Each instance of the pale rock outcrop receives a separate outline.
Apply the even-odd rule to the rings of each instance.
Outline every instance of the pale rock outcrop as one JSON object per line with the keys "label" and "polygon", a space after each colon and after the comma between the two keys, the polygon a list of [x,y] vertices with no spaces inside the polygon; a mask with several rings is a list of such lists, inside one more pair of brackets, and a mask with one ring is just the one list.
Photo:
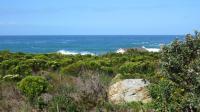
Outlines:
{"label": "pale rock outcrop", "polygon": [[108,97],[109,101],[110,101],[116,104],[123,103],[127,102],[140,101],[144,103],[147,103],[151,101],[151,97],[150,97],[148,92],[146,88],[146,86],[150,84],[149,82],[143,79],[127,79],[117,82],[109,87],[108,93]]}

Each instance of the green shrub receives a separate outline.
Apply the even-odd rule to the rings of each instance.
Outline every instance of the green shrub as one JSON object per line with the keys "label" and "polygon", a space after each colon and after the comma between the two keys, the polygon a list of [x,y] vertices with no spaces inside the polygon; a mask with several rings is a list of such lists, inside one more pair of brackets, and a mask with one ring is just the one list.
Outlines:
{"label": "green shrub", "polygon": [[3,60],[3,57],[1,55],[0,57],[0,62],[4,61]]}
{"label": "green shrub", "polygon": [[47,102],[45,102],[43,98],[39,96],[37,99],[36,98],[34,102],[35,104],[38,109],[42,110],[47,107]]}
{"label": "green shrub", "polygon": [[176,106],[174,104],[172,95],[175,90],[174,91],[175,85],[174,87],[173,82],[171,82],[168,80],[166,80],[162,79],[162,80],[157,83],[159,84],[152,84],[148,87],[150,92],[151,97],[155,100],[154,101],[153,104],[155,109],[157,110],[155,111],[175,111],[175,108],[172,106]]}
{"label": "green shrub", "polygon": [[37,59],[48,60],[48,57],[43,54],[39,54],[37,55],[36,55],[32,58]]}
{"label": "green shrub", "polygon": [[49,85],[45,78],[44,78],[40,76],[27,76],[18,83],[18,87],[29,99],[33,99],[34,97],[38,96],[42,93],[47,91]]}
{"label": "green shrub", "polygon": [[86,69],[89,70],[100,70],[101,65],[96,61],[81,61],[74,63],[68,66],[63,68],[61,71],[62,74],[70,75],[75,76],[77,76]]}
{"label": "green shrub", "polygon": [[15,59],[11,60],[4,60],[3,63],[2,61],[0,65],[2,65],[0,67],[2,71],[2,75],[6,75],[6,73],[9,69],[10,67],[15,66],[19,63],[19,60]]}
{"label": "green shrub", "polygon": [[35,72],[39,72],[37,71],[43,70],[47,68],[46,64],[47,64],[46,60],[40,59],[29,59],[25,61],[24,64],[29,65],[27,66],[31,67],[32,71]]}
{"label": "green shrub", "polygon": [[66,96],[60,95],[62,96],[55,96],[50,104],[48,108],[49,112],[78,112],[78,105],[76,105],[76,103],[74,99],[72,97]]}
{"label": "green shrub", "polygon": [[60,61],[61,65],[64,66],[68,66],[68,65],[73,63],[73,60],[69,58],[65,58],[61,60]]}
{"label": "green shrub", "polygon": [[103,66],[99,69],[101,69],[101,71],[109,75],[110,76],[112,76],[114,73],[114,71],[112,67],[107,67]]}
{"label": "green shrub", "polygon": [[154,64],[156,63],[152,63],[148,61],[144,61],[146,62],[127,62],[122,65],[119,69],[119,72],[122,74],[131,73],[129,74],[140,73],[142,74],[147,73],[152,73],[155,69]]}
{"label": "green shrub", "polygon": [[[161,57],[162,71],[163,75],[169,80],[176,84],[179,88],[184,90],[184,93],[179,96],[179,100],[182,100],[177,102],[183,104],[178,107],[180,107],[182,111],[196,111],[199,107],[200,109],[200,95],[199,97],[200,91],[200,67],[199,69],[200,63],[200,33],[196,31],[195,35],[189,35],[191,34],[186,35],[185,40],[183,41],[176,40],[171,43],[170,45],[166,46],[162,49],[162,59]],[[169,103],[171,102],[166,102]]]}
{"label": "green shrub", "polygon": [[60,67],[60,63],[59,63],[55,61],[48,61],[46,65],[49,69],[54,70],[58,70]]}
{"label": "green shrub", "polygon": [[61,69],[61,73],[65,75],[79,76],[77,75],[80,73],[84,66],[84,63],[82,62],[76,62],[78,63],[74,63],[68,66]]}
{"label": "green shrub", "polygon": [[98,63],[102,66],[111,66],[111,63],[109,59],[101,59],[103,60],[98,60]]}
{"label": "green shrub", "polygon": [[99,61],[87,61],[89,62],[84,62],[85,68],[88,69],[92,70],[96,70],[100,69],[101,65]]}
{"label": "green shrub", "polygon": [[19,74],[19,77],[22,78],[31,74],[32,71],[30,67],[25,64],[21,63],[20,62],[17,66],[13,66],[9,68],[8,73],[11,74]]}
{"label": "green shrub", "polygon": [[150,104],[144,104],[140,102],[122,103],[124,104],[114,104],[107,102],[105,102],[103,106],[101,108],[105,109],[106,111],[107,112],[154,112],[152,108],[148,105]]}

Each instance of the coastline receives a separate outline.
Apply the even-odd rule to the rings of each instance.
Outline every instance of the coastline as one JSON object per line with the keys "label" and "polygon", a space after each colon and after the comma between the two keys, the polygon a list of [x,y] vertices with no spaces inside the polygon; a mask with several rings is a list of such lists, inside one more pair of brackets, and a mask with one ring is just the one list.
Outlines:
{"label": "coastline", "polygon": [[[28,36],[30,37],[24,36],[23,36],[0,37],[1,39],[0,46],[0,50],[4,50],[8,49],[12,52],[34,53],[36,54],[47,53],[59,53],[69,55],[73,55],[78,54],[85,55],[89,54],[94,55],[102,55],[108,53],[112,53],[117,52],[121,47],[121,49],[138,48],[143,48],[150,52],[158,52],[161,45],[168,45],[171,41],[175,39],[176,36],[160,35],[155,36],[153,35],[132,35],[122,36],[118,35],[104,36],[99,36],[92,35],[88,36]],[[180,39],[182,38],[181,36]]]}
{"label": "coastline", "polygon": [[[140,48],[120,48],[113,52],[118,53],[122,53],[122,54],[126,52],[128,50],[132,49],[142,51],[154,52],[158,52],[161,50],[158,48],[147,48],[143,46]],[[78,55],[76,54],[85,55],[96,55],[96,53],[94,53],[86,51],[79,52],[71,51],[64,50],[60,50],[56,52],[64,55]]]}

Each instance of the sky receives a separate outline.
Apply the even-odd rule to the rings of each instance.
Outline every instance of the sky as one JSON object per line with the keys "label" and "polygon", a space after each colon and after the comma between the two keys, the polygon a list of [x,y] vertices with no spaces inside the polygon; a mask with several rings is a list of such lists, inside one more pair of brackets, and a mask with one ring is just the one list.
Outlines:
{"label": "sky", "polygon": [[0,0],[0,35],[177,35],[189,33],[193,33],[194,30],[200,30],[200,0]]}

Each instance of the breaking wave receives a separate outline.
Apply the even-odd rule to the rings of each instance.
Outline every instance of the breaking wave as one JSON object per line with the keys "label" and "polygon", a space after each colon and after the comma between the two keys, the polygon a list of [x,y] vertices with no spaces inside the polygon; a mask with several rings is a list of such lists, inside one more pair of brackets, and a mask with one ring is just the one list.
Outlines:
{"label": "breaking wave", "polygon": [[66,55],[75,55],[79,54],[82,55],[86,55],[91,54],[89,55],[94,55],[96,54],[86,51],[80,52],[68,51],[64,50],[60,50],[56,52],[58,53]]}
{"label": "breaking wave", "polygon": [[141,47],[144,48],[146,50],[150,52],[159,52],[161,50],[158,48],[147,48],[143,46]]}
{"label": "breaking wave", "polygon": [[[141,47],[149,52],[159,52],[161,50],[158,48],[147,48],[143,46]],[[127,49],[120,48],[115,52],[118,53],[122,53],[122,54],[126,52]]]}

